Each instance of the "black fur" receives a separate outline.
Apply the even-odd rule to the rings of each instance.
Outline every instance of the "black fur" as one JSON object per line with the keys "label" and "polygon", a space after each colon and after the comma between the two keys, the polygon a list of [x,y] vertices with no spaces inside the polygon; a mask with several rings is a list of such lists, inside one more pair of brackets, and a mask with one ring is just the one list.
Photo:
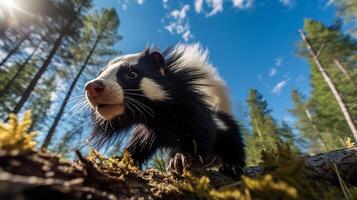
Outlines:
{"label": "black fur", "polygon": [[[206,77],[206,74],[194,68],[175,68],[175,64],[181,55],[169,56],[172,50],[166,50],[161,54],[149,49],[142,53],[142,55],[137,64],[121,66],[117,74],[118,83],[124,90],[124,96],[132,99],[125,102],[126,110],[124,114],[104,123],[94,123],[94,127],[92,137],[96,139],[99,144],[103,144],[119,135],[119,132],[124,132],[133,126],[131,138],[127,147],[133,158],[139,163],[145,162],[158,148],[167,148],[171,149],[173,153],[178,152],[185,154],[200,155],[206,163],[214,156],[219,157],[223,164],[230,164],[242,168],[244,165],[245,156],[243,140],[237,124],[231,115],[226,113],[212,111],[204,100],[205,95],[197,89],[197,81]],[[163,87],[168,94],[169,98],[164,101],[153,101],[144,96],[140,90],[135,91],[129,89],[138,89],[140,81],[144,76],[154,80]],[[225,123],[228,128],[227,130],[220,130],[215,123],[213,117],[217,117]],[[128,79],[127,74],[133,70],[138,74],[136,80]],[[136,101],[146,105],[133,105]],[[141,109],[143,113],[140,113],[137,108]]]}

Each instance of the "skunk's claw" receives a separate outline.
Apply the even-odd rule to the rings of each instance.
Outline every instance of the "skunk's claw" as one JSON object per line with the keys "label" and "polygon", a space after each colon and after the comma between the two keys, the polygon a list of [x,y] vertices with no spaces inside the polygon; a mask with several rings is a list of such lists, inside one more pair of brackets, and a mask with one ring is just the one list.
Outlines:
{"label": "skunk's claw", "polygon": [[167,168],[167,171],[175,171],[180,173],[183,172],[184,169],[188,169],[197,166],[202,166],[203,164],[203,160],[201,156],[193,156],[188,154],[186,155],[182,153],[176,153],[170,160],[169,164]]}
{"label": "skunk's claw", "polygon": [[171,171],[182,172],[184,168],[188,168],[190,167],[188,161],[188,157],[181,153],[176,153],[170,160],[167,171]]}
{"label": "skunk's claw", "polygon": [[227,176],[234,178],[238,178],[243,174],[243,170],[238,166],[233,164],[224,164],[219,168],[219,172]]}

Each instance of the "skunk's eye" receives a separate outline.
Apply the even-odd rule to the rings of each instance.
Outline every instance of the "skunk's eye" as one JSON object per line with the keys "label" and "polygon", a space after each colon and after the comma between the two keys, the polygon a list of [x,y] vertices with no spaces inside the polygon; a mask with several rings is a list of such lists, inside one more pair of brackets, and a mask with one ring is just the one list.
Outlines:
{"label": "skunk's eye", "polygon": [[130,78],[136,78],[137,77],[137,73],[135,71],[131,70],[130,70],[127,75],[129,79]]}

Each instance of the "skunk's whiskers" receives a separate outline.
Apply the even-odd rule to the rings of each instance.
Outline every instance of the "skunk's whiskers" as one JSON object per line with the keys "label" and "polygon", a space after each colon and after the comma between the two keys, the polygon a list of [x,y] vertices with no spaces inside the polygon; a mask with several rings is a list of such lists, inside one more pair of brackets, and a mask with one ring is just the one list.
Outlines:
{"label": "skunk's whiskers", "polygon": [[129,97],[132,101],[136,102],[142,109],[143,107],[143,110],[147,112],[152,118],[155,118],[155,114],[154,112],[150,107],[143,103],[131,97]]}
{"label": "skunk's whiskers", "polygon": [[141,107],[134,102],[136,101],[134,101],[129,97],[123,97],[127,100],[128,100],[127,102],[129,103],[130,102],[131,105],[135,108],[137,109],[140,114],[140,116],[144,117],[146,123],[148,121],[144,112],[138,107]]}

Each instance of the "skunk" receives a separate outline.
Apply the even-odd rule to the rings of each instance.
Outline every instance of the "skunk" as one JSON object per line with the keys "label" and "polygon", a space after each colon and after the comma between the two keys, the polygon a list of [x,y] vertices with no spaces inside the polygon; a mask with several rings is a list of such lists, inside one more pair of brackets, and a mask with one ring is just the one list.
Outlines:
{"label": "skunk", "polygon": [[231,113],[231,105],[225,83],[219,76],[215,69],[208,61],[208,51],[203,49],[199,44],[179,44],[161,52],[154,48],[150,47],[139,53],[121,56],[109,62],[107,66],[101,70],[97,78],[88,82],[85,87],[87,101],[91,106],[93,117],[93,127],[92,136],[100,145],[116,137],[122,132],[131,131],[131,136],[127,148],[134,160],[139,164],[145,162],[155,153],[158,148],[165,148],[170,149],[171,160],[167,169],[179,171],[187,167],[209,166],[213,164],[220,164],[219,170],[226,175],[237,176],[241,173],[245,163],[245,153],[243,139],[238,126]]}

